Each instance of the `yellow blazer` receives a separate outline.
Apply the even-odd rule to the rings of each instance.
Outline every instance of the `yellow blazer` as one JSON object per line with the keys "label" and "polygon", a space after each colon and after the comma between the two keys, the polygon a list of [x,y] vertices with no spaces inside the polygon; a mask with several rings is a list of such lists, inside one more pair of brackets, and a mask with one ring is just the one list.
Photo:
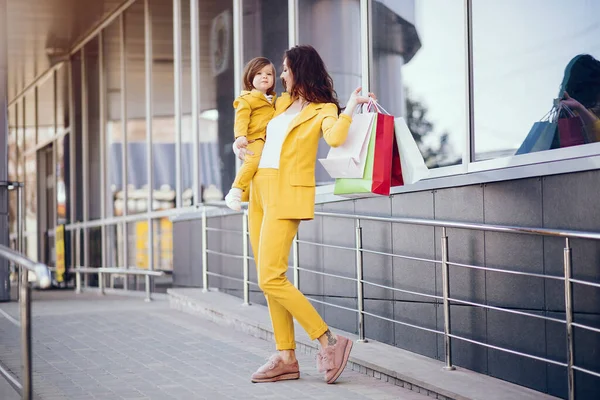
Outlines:
{"label": "yellow blazer", "polygon": [[[294,118],[288,127],[288,132],[283,144],[280,156],[277,213],[277,219],[296,219],[309,220],[314,218],[315,196],[315,169],[319,140],[322,134],[326,142],[334,148],[344,143],[347,137],[352,118],[344,114],[338,115],[337,107],[332,103],[310,103]],[[292,104],[292,100],[288,93],[283,93],[276,103],[275,110],[275,116],[281,114]]]}
{"label": "yellow blazer", "polygon": [[255,89],[251,91],[242,91],[241,95],[233,101],[233,106],[236,110],[235,115],[234,130],[235,138],[242,136],[246,136],[249,141],[260,139],[265,139],[266,133],[266,127],[268,123],[272,118],[275,110],[274,108],[275,98],[270,103],[262,92]]}

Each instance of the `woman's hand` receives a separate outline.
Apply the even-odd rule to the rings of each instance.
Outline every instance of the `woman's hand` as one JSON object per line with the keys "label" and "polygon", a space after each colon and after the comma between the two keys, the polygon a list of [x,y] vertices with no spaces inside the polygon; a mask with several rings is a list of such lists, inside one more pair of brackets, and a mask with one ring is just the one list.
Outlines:
{"label": "woman's hand", "polygon": [[355,91],[353,91],[346,105],[346,107],[343,113],[352,116],[353,113],[356,107],[359,105],[367,103],[371,100],[376,100],[376,96],[372,93],[368,93],[367,97],[361,94],[362,87],[358,87]]}
{"label": "woman's hand", "polygon": [[584,108],[582,104],[578,101],[575,99],[571,98],[567,92],[564,92],[564,96],[562,100],[561,99],[561,104],[563,104],[567,106],[571,109],[575,111],[582,112]]}
{"label": "woman's hand", "polygon": [[255,154],[251,151],[247,149],[248,143],[248,139],[244,136],[239,136],[234,142],[232,148],[233,146],[233,151],[239,159],[243,161],[244,160],[246,155],[251,155]]}

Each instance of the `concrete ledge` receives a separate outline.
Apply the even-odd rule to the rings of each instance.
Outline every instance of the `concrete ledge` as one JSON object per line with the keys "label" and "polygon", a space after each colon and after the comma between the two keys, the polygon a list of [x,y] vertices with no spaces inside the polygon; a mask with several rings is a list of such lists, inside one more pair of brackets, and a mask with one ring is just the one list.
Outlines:
{"label": "concrete ledge", "polygon": [[[555,397],[469,370],[458,368],[454,371],[445,371],[441,362],[385,344],[370,340],[366,343],[355,343],[348,366],[354,370],[395,384],[441,400],[453,399],[458,400],[510,400],[558,399]],[[168,289],[170,307],[191,314],[201,316],[219,324],[229,326],[238,331],[257,337],[274,342],[272,329],[267,308],[261,305],[242,306],[242,299],[215,291],[203,292],[202,289],[188,288]],[[316,355],[317,342],[312,342],[300,326],[296,325],[297,350]],[[356,341],[358,336],[332,328],[332,330]]]}

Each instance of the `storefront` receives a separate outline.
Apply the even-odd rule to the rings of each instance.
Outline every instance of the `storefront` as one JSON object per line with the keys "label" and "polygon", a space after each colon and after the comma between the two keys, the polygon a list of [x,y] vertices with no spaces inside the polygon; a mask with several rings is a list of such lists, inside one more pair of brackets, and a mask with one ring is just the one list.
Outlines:
{"label": "storefront", "polygon": [[[8,0],[8,115],[9,181],[25,181],[26,255],[50,264],[72,265],[152,268],[170,272],[177,285],[201,285],[197,279],[188,279],[184,269],[196,268],[192,224],[179,236],[171,218],[185,213],[192,221],[203,201],[220,201],[232,183],[237,165],[231,147],[233,140],[233,100],[240,90],[242,65],[257,55],[269,57],[279,69],[285,49],[296,44],[311,44],[319,51],[330,71],[342,103],[357,86],[376,93],[381,104],[394,116],[404,117],[430,170],[430,177],[415,184],[394,188],[390,198],[348,200],[333,195],[332,179],[317,165],[317,209],[370,215],[399,216],[600,231],[600,128],[589,120],[572,147],[558,141],[529,146],[525,138],[540,140],[537,122],[555,123],[552,108],[563,89],[594,118],[600,117],[600,4],[588,1],[507,0],[500,2],[477,0],[148,0],[48,1],[42,6],[32,0]],[[469,271],[455,277],[459,297],[548,314],[561,313],[561,292],[539,282],[499,280],[487,272]],[[460,233],[450,250],[464,262],[547,272],[561,267],[546,260],[561,244],[534,239],[526,250],[505,237],[479,233]],[[499,357],[491,351],[465,346],[461,365],[562,397],[565,388],[562,370]],[[465,312],[465,328],[482,340],[515,342],[530,336],[533,353],[551,354],[555,343],[545,339],[552,326],[525,326],[512,337],[493,337],[493,332],[506,330],[514,321],[498,320],[479,310]],[[384,252],[403,251],[416,257],[439,253],[439,233],[433,229],[399,231],[375,224],[372,245]],[[435,269],[372,257],[370,278],[388,284],[439,291],[439,276]],[[374,292],[369,297],[373,312],[391,318],[407,314],[437,325],[436,305]],[[373,338],[433,357],[440,357],[438,340],[426,336],[405,345],[414,332],[399,333],[384,323],[371,333]],[[337,244],[352,240],[352,230],[340,222],[317,220],[308,229],[323,243]],[[334,269],[352,260],[336,252],[302,249],[307,268]],[[598,243],[581,243],[579,275],[598,278]],[[600,325],[599,293],[575,294],[576,312]],[[335,297],[343,304],[354,296],[339,287],[329,294],[323,281],[315,286],[314,295]],[[55,239],[58,226],[64,226],[64,249],[56,250]],[[10,230],[14,238],[16,198],[10,198]],[[331,311],[331,317],[344,329],[344,313]],[[112,282],[139,289],[138,282]],[[318,154],[323,158],[329,149],[323,142]],[[585,343],[598,351],[598,338]],[[190,258],[177,258],[178,248]]]}

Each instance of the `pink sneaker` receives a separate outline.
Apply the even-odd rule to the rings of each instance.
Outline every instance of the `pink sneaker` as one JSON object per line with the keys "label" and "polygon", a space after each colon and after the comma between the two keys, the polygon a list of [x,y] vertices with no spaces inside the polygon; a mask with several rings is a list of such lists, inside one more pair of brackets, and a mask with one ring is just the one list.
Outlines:
{"label": "pink sneaker", "polygon": [[274,354],[269,358],[267,363],[262,366],[252,375],[251,380],[254,383],[259,383],[274,382],[278,381],[299,379],[300,375],[298,360],[291,364],[285,364],[279,354]]}
{"label": "pink sneaker", "polygon": [[319,372],[325,372],[325,381],[329,384],[334,383],[342,373],[346,366],[353,345],[352,341],[345,337],[338,335],[336,345],[325,347],[320,350],[317,355],[317,367]]}

